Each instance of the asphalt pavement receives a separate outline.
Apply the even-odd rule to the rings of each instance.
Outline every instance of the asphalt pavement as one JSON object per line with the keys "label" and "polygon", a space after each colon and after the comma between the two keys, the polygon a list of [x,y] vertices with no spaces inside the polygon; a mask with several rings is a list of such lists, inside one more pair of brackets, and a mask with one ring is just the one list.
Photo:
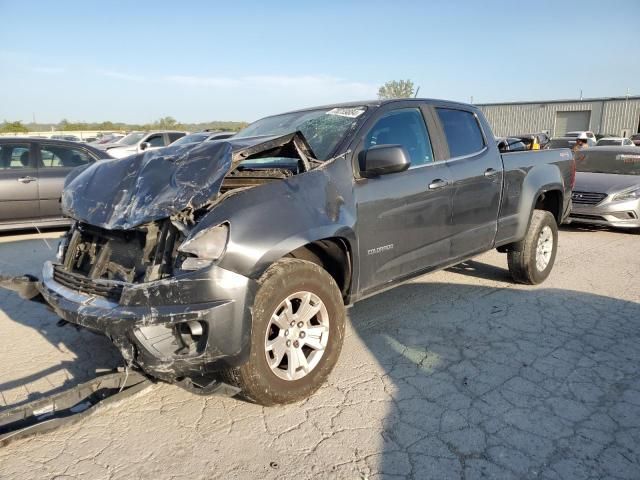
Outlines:
{"label": "asphalt pavement", "polygon": [[[513,284],[506,269],[506,256],[493,251],[445,271],[423,277],[355,305],[348,311],[349,323],[343,353],[328,383],[309,399],[294,405],[266,408],[232,398],[198,397],[172,385],[156,384],[132,398],[100,410],[80,423],[0,447],[0,478],[5,479],[234,479],[378,478],[453,479],[505,478],[576,479],[640,479],[640,234],[566,226],[560,233],[560,246],[554,270],[545,284],[534,287]],[[110,369],[123,363],[108,339],[69,327],[57,327],[57,317],[42,305],[23,301],[10,292],[0,290],[0,411],[92,378],[96,369]],[[53,257],[59,233],[0,235],[0,274],[38,273],[43,261]]]}

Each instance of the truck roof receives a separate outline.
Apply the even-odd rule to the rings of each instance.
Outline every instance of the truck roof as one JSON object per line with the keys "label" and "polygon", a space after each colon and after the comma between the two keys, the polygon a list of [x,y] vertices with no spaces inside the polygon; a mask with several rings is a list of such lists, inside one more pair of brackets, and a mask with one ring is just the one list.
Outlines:
{"label": "truck roof", "polygon": [[[280,113],[293,113],[320,109],[343,108],[351,108],[359,106],[378,107],[388,104],[402,102],[414,102],[418,103],[431,102],[435,102],[449,105],[453,107],[458,106],[458,107],[463,106],[466,108],[471,108],[476,109],[476,106],[462,102],[458,102],[447,100],[427,98],[395,98],[397,99],[372,100],[368,100],[345,102],[323,105],[302,108]],[[267,115],[270,116],[274,116],[279,114]]]}

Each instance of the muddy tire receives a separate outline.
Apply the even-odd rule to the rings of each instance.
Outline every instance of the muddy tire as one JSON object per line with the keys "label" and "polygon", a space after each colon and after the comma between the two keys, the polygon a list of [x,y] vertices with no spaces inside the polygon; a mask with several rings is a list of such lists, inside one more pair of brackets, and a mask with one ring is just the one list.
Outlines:
{"label": "muddy tire", "polygon": [[534,210],[525,238],[512,246],[508,253],[508,268],[514,280],[519,283],[532,285],[542,283],[549,275],[553,267],[556,255],[558,242],[558,228],[554,217],[550,212],[541,210]]}
{"label": "muddy tire", "polygon": [[325,381],[337,362],[343,344],[345,325],[345,309],[341,293],[334,279],[319,265],[305,260],[285,258],[272,265],[261,278],[254,304],[250,356],[248,362],[241,366],[222,372],[222,380],[241,388],[243,398],[264,405],[285,404],[306,398],[319,388]]}

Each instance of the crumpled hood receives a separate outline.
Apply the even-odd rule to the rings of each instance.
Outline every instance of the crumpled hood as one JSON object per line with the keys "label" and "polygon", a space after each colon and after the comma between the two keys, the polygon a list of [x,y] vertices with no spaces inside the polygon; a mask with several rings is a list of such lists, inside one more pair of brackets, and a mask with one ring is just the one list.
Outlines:
{"label": "crumpled hood", "polygon": [[602,173],[580,172],[576,172],[576,181],[573,191],[593,192],[611,194],[617,193],[636,186],[640,186],[640,176],[634,175],[606,174]]}
{"label": "crumpled hood", "polygon": [[99,161],[87,168],[76,169],[67,176],[62,196],[62,209],[65,214],[77,220],[107,229],[129,229],[142,224],[168,217],[188,207],[199,208],[217,195],[226,174],[241,161],[263,150],[283,149],[290,145],[303,155],[312,153],[301,134],[298,132],[279,137],[252,137],[205,142],[195,146],[188,145],[145,152],[120,159]]}

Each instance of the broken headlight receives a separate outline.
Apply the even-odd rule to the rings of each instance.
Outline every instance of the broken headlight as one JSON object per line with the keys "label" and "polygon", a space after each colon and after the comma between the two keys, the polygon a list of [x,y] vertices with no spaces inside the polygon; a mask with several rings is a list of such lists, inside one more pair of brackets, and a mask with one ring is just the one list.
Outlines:
{"label": "broken headlight", "polygon": [[178,249],[181,253],[194,255],[184,259],[180,268],[183,270],[197,270],[208,266],[223,255],[227,245],[229,234],[229,226],[225,223],[198,233],[194,236],[183,243]]}

